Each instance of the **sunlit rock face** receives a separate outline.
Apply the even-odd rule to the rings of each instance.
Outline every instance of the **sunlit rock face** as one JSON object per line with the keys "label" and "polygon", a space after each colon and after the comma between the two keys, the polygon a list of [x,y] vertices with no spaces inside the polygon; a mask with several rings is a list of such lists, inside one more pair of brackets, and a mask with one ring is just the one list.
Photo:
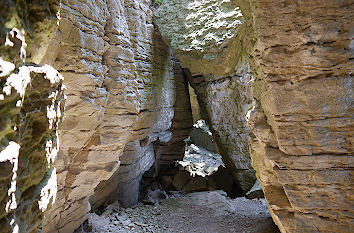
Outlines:
{"label": "sunlit rock face", "polygon": [[[83,1],[63,0],[61,4],[59,29],[52,43],[57,54],[48,51],[48,62],[63,74],[67,88],[66,112],[59,134],[61,146],[56,163],[58,182],[58,191],[56,204],[45,217],[42,230],[46,232],[71,232],[85,220],[91,208],[89,201],[90,195],[94,206],[112,199],[118,199],[128,205],[136,202],[137,189],[141,176],[159,157],[154,148],[155,144],[169,144],[177,137],[181,142],[176,149],[180,150],[183,157],[183,142],[192,126],[190,107],[182,105],[179,111],[176,99],[176,91],[185,89],[185,93],[189,94],[181,70],[173,57],[172,52],[161,40],[152,23],[152,2],[136,0],[111,0],[105,1],[87,0]],[[180,134],[176,132],[173,118],[182,118],[186,124]],[[121,180],[114,184],[117,189],[104,185],[104,180],[111,178]],[[176,82],[184,83],[181,89]],[[123,195],[113,195],[117,192]],[[188,95],[185,99],[189,101]]]}
{"label": "sunlit rock face", "polygon": [[[40,224],[44,213],[55,201],[57,190],[57,179],[54,164],[59,148],[57,131],[64,109],[63,77],[52,67],[48,65],[34,65],[43,57],[42,48],[47,46],[57,27],[57,18],[58,2],[39,1],[32,3],[9,1],[3,1],[1,5],[0,18],[0,111],[0,232],[30,232]],[[45,10],[37,7],[47,3]],[[32,16],[36,11],[36,17]],[[33,51],[37,51],[34,56]]]}
{"label": "sunlit rock face", "polygon": [[251,0],[254,25],[257,41],[254,48],[255,94],[258,103],[248,115],[251,129],[255,136],[252,146],[253,167],[256,169],[274,220],[282,232],[353,232],[353,226],[353,123],[352,112],[353,86],[353,36],[352,19],[354,14],[352,1],[285,1]]}
{"label": "sunlit rock face", "polygon": [[239,42],[235,39],[244,20],[242,13],[236,1],[204,0],[172,0],[165,1],[155,14],[155,21],[163,37],[175,52],[183,67],[189,68],[192,73],[196,73],[222,75],[233,72],[237,62],[235,58],[239,52]]}
{"label": "sunlit rock face", "polygon": [[223,157],[226,166],[232,170],[234,177],[245,194],[253,185],[256,179],[255,172],[252,168],[248,143],[250,131],[245,120],[245,116],[252,105],[253,99],[253,78],[250,68],[246,48],[250,47],[253,41],[250,35],[246,19],[241,10],[246,4],[235,1],[223,1],[185,0],[183,1],[166,1],[155,13],[155,22],[165,40],[175,52],[180,61],[182,66],[188,70],[189,81],[197,96],[201,110],[202,118],[206,120],[215,138],[219,152]]}
{"label": "sunlit rock face", "polygon": [[57,190],[56,170],[53,165],[59,148],[57,129],[64,107],[63,99],[62,76],[50,66],[20,66],[18,73],[14,72],[9,77],[1,77],[7,82],[2,82],[0,94],[1,143],[0,148],[1,183],[0,210],[0,226],[3,232],[29,232],[40,224],[44,213],[55,201]]}

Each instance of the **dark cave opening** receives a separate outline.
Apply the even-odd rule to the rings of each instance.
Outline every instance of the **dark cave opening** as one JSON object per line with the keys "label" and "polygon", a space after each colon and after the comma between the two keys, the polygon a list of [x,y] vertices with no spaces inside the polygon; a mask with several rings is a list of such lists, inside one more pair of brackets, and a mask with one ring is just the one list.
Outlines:
{"label": "dark cave opening", "polygon": [[235,179],[230,168],[226,167],[222,160],[222,156],[217,153],[218,149],[214,138],[205,120],[201,119],[202,115],[198,100],[193,88],[188,83],[189,98],[194,126],[188,138],[184,140],[185,145],[184,155],[182,161],[177,160],[173,163],[166,167],[161,168],[156,171],[156,165],[154,165],[142,175],[139,191],[139,201],[149,204],[157,203],[159,198],[164,198],[168,195],[173,195],[177,193],[185,194],[194,192],[222,190],[231,198],[235,198],[245,196]]}

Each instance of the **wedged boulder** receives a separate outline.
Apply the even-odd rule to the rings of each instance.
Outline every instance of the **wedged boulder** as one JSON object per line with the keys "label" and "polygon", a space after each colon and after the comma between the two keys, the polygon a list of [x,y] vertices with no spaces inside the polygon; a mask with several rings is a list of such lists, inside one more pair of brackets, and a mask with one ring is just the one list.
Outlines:
{"label": "wedged boulder", "polygon": [[235,39],[238,35],[240,27],[243,23],[244,19],[237,1],[203,0],[170,0],[163,3],[154,15],[155,22],[161,34],[169,45],[173,49],[183,68],[188,68],[193,73],[197,73],[215,75],[222,75],[234,72],[238,60],[234,58],[239,56],[241,50],[239,41]]}
{"label": "wedged boulder", "polygon": [[217,151],[222,155],[225,165],[233,171],[233,176],[245,194],[253,185],[256,179],[255,172],[252,168],[248,142],[250,131],[245,120],[245,116],[253,101],[253,83],[254,79],[251,72],[247,52],[254,42],[251,36],[253,30],[250,21],[242,14],[241,9],[248,9],[248,4],[243,1],[200,0],[194,1],[189,0],[177,1],[165,1],[156,12],[154,20],[163,38],[172,48],[188,76],[188,80],[196,93],[201,111],[201,117],[206,120],[217,144]]}
{"label": "wedged boulder", "polygon": [[253,93],[254,78],[251,72],[249,63],[238,63],[236,72],[233,76],[229,77],[212,76],[202,75],[194,76],[190,73],[189,80],[197,95],[201,108],[202,116],[207,122],[216,144],[218,153],[221,155],[225,164],[233,173],[234,178],[238,182],[241,189],[245,193],[252,187],[256,179],[254,170],[251,165],[251,159],[249,147],[250,130],[246,121],[246,115],[248,111],[253,105],[254,100]]}

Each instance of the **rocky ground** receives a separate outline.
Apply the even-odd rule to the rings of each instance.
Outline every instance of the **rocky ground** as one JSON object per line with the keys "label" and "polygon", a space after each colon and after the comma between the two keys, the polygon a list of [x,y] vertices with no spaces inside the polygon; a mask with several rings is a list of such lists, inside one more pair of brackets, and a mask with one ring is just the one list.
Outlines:
{"label": "rocky ground", "polygon": [[277,228],[274,224],[269,213],[264,199],[256,199],[250,200],[243,197],[234,199],[227,198],[224,191],[208,191],[206,192],[198,192],[185,195],[177,193],[155,205],[139,205],[132,208],[124,208],[120,207],[118,202],[112,204],[108,206],[103,210],[88,214],[89,218],[75,233],[97,232],[101,233],[110,232],[114,233],[137,232],[175,232],[224,233],[229,232],[262,233],[274,233],[279,232]]}

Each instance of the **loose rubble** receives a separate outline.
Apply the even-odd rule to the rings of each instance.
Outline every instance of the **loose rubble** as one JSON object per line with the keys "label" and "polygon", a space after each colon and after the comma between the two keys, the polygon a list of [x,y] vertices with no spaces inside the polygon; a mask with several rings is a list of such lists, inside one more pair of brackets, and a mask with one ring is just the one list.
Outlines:
{"label": "loose rubble", "polygon": [[229,232],[238,232],[253,233],[257,232],[268,233],[279,232],[277,228],[274,224],[269,213],[264,199],[253,200],[249,200],[243,197],[234,199],[229,199],[224,191],[208,191],[206,192],[198,192],[185,195],[178,193],[174,193],[167,199],[161,201],[160,204],[150,205],[146,205],[140,204],[131,208],[123,208],[116,202],[108,206],[102,211],[90,212],[88,220],[74,233],[83,233],[92,232],[103,233],[107,232],[118,233],[134,232],[138,233],[143,232],[188,232],[213,233],[220,232],[224,233]]}

